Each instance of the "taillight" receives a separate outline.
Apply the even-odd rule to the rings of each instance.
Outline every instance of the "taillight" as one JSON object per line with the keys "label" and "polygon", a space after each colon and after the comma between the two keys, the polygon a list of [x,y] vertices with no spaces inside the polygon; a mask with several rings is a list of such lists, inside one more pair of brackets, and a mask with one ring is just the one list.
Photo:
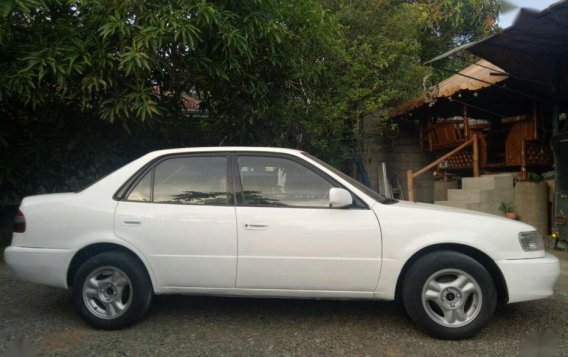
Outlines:
{"label": "taillight", "polygon": [[26,222],[25,217],[21,210],[18,209],[14,219],[13,232],[16,233],[24,233],[26,229]]}

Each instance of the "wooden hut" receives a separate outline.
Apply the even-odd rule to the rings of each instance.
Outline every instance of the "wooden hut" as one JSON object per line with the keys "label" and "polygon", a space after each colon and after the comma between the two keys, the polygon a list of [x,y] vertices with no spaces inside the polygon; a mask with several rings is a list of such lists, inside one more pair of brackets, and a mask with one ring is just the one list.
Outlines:
{"label": "wooden hut", "polygon": [[392,119],[405,118],[413,119],[420,122],[419,140],[421,149],[429,151],[443,160],[436,165],[438,171],[458,173],[462,175],[478,176],[480,172],[520,171],[520,179],[527,179],[529,171],[539,172],[550,169],[553,159],[549,144],[551,134],[552,114],[545,101],[525,86],[522,79],[513,78],[500,68],[484,60],[480,60],[432,87],[420,96],[409,100],[390,110],[389,115]]}

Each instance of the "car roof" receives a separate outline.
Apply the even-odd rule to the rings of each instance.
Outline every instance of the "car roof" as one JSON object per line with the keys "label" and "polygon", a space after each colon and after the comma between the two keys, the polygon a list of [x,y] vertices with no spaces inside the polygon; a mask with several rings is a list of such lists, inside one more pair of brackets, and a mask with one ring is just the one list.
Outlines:
{"label": "car roof", "polygon": [[224,152],[231,151],[236,152],[241,151],[252,152],[265,152],[297,154],[301,153],[303,151],[294,149],[273,147],[258,147],[232,146],[217,146],[213,147],[191,147],[168,149],[160,150],[149,153],[153,156],[160,156],[166,154],[190,153],[197,152]]}

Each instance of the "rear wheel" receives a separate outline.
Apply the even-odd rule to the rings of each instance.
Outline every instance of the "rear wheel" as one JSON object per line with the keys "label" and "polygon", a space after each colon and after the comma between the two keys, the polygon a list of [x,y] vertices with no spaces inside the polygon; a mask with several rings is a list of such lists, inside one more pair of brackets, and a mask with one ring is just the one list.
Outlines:
{"label": "rear wheel", "polygon": [[81,265],[74,277],[72,291],[72,298],[81,315],[88,323],[97,328],[104,329],[118,329],[126,326],[137,320],[149,307],[153,294],[150,280],[144,266],[139,261],[129,254],[121,252],[108,252],[94,256]]}
{"label": "rear wheel", "polygon": [[428,334],[434,337],[445,339],[462,339],[471,337],[479,332],[491,319],[494,313],[497,302],[497,295],[494,283],[490,275],[482,265],[472,258],[461,253],[450,251],[441,251],[427,254],[419,259],[411,266],[406,275],[403,284],[402,296],[405,308],[413,322]]}

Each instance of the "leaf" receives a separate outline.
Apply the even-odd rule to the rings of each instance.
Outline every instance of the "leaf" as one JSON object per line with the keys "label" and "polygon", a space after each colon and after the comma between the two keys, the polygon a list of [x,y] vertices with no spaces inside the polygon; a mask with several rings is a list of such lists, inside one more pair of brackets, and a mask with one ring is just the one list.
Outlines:
{"label": "leaf", "polygon": [[509,1],[505,0],[500,0],[500,8],[502,13],[506,13],[519,9],[519,6],[514,4]]}

